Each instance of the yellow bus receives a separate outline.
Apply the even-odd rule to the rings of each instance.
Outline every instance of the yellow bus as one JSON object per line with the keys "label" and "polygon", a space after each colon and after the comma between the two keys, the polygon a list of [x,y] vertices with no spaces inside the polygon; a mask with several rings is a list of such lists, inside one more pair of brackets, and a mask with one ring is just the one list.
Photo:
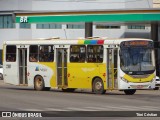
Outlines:
{"label": "yellow bus", "polygon": [[41,90],[60,89],[67,92],[72,92],[76,89],[91,89],[94,93],[98,94],[102,94],[106,92],[106,90],[119,90],[124,91],[125,94],[130,95],[134,94],[137,89],[151,89],[155,88],[155,62],[153,41],[149,39],[126,38],[124,39],[83,39],[71,40],[59,39],[41,40],[9,41],[5,41],[3,47],[3,55],[4,77],[4,82],[15,85],[33,86],[35,90],[41,91]]}

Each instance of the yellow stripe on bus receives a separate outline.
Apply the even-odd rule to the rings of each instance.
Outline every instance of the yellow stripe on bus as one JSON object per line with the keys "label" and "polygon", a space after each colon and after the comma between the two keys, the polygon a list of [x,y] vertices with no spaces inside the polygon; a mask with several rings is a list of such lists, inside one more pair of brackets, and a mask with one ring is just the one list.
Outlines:
{"label": "yellow stripe on bus", "polygon": [[84,44],[84,40],[78,40],[78,44]]}
{"label": "yellow stripe on bus", "polygon": [[142,78],[134,78],[126,74],[125,74],[123,78],[127,80],[129,82],[137,83],[144,82],[148,82],[152,81],[155,76],[154,74],[149,75],[148,77]]}

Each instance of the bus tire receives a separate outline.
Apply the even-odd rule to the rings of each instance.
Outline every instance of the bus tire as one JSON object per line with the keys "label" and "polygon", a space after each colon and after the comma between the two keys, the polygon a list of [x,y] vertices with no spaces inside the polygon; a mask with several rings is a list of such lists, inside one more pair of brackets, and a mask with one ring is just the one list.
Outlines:
{"label": "bus tire", "polygon": [[159,90],[159,87],[155,87],[154,90]]}
{"label": "bus tire", "polygon": [[132,95],[137,91],[134,89],[130,90],[124,90],[124,93],[127,95]]}
{"label": "bus tire", "polygon": [[0,80],[3,80],[3,75],[4,74],[0,73]]}
{"label": "bus tire", "polygon": [[46,91],[50,91],[51,87],[45,87],[44,90]]}
{"label": "bus tire", "polygon": [[65,92],[74,92],[75,90],[75,88],[71,88],[63,89],[62,87],[62,91]]}
{"label": "bus tire", "polygon": [[40,76],[36,76],[34,80],[34,89],[38,91],[42,91],[46,89],[45,87],[43,78]]}
{"label": "bus tire", "polygon": [[103,94],[107,91],[105,89],[104,91],[104,86],[102,80],[99,78],[95,78],[92,85],[92,91],[96,94]]}

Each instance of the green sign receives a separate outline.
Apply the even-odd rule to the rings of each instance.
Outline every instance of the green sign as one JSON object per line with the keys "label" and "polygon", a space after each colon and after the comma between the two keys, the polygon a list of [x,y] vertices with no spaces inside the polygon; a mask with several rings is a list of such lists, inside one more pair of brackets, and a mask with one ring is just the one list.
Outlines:
{"label": "green sign", "polygon": [[75,15],[59,15],[47,16],[43,15],[39,16],[16,16],[16,23],[41,23],[58,22],[126,22],[146,21],[144,22],[151,21],[160,21],[160,13],[144,13],[146,14],[140,13],[136,13],[138,14],[91,14]]}

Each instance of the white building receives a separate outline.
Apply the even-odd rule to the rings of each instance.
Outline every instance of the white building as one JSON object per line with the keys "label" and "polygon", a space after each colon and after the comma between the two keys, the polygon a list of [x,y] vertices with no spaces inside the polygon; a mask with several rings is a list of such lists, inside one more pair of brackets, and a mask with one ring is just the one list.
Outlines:
{"label": "white building", "polygon": [[160,0],[153,0],[153,8],[160,8]]}
{"label": "white building", "polygon": [[[85,35],[84,27],[84,23],[57,23],[39,24],[33,23],[35,24],[25,24],[13,23],[13,19],[11,15],[13,12],[18,10],[23,11],[68,11],[81,10],[85,10],[118,9],[125,9],[148,8],[152,8],[153,4],[152,0],[0,0],[0,49],[2,49],[2,47],[3,41],[10,40],[20,40],[39,38],[47,38],[55,36],[57,37],[57,36],[61,38],[71,38],[75,39],[79,37],[84,37]],[[111,38],[134,37],[138,37],[149,38],[150,36],[150,25],[142,24],[136,24],[114,23],[93,23],[93,36],[106,36]],[[0,62],[1,64],[1,60],[0,58]]]}

